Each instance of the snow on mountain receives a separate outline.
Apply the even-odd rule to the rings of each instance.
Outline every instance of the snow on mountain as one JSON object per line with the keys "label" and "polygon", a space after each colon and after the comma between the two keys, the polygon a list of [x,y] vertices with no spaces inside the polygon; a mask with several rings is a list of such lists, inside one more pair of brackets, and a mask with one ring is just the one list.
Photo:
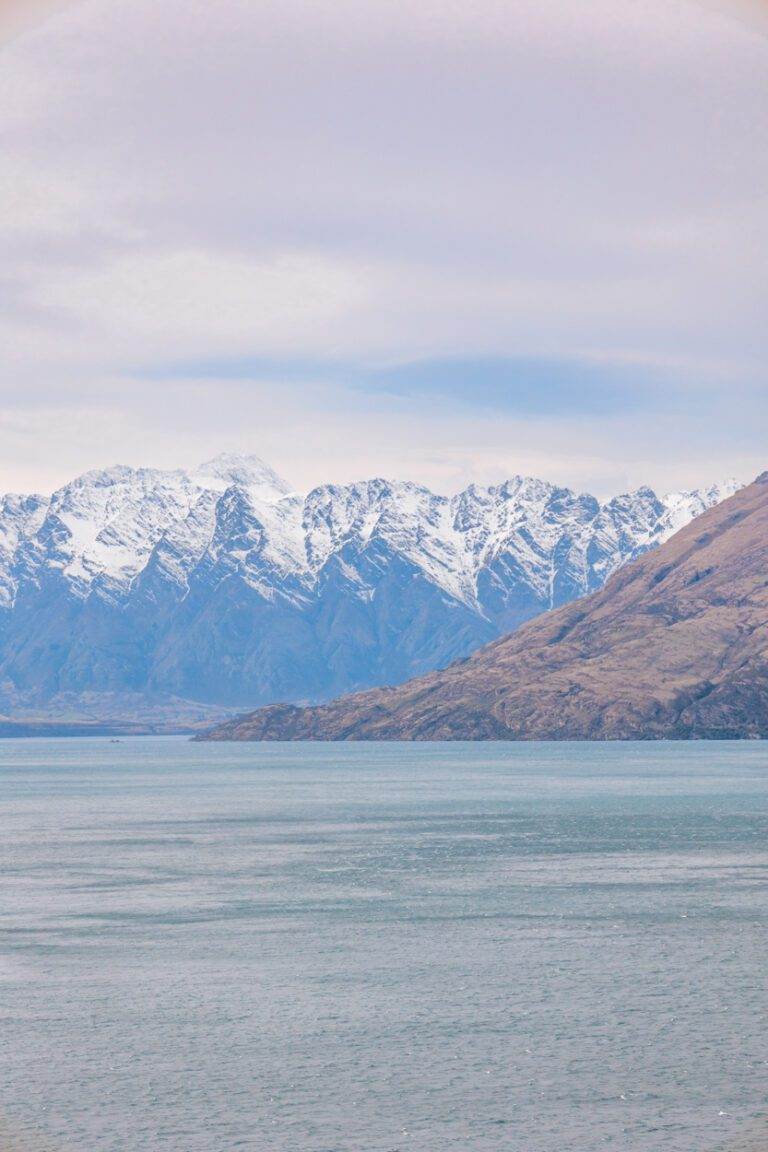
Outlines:
{"label": "snow on mountain", "polygon": [[304,509],[307,559],[312,573],[318,574],[331,556],[344,552],[383,549],[396,553],[418,568],[438,586],[459,599],[474,600],[472,592],[465,579],[465,546],[452,526],[451,501],[415,484],[376,479],[343,487],[330,485],[317,488],[307,496]]}
{"label": "snow on mountain", "polygon": [[298,595],[309,583],[302,521],[303,499],[296,495],[266,495],[261,487],[249,485],[243,487],[233,486],[226,489],[216,505],[214,527],[208,551],[208,561],[214,568],[219,567],[219,579],[224,575],[237,575],[250,587],[269,600],[279,593],[288,596]]}
{"label": "snow on mountain", "polygon": [[166,473],[155,470],[118,467],[84,474],[53,494],[38,538],[40,566],[58,568],[79,594],[84,595],[95,578],[102,577],[125,586],[141,570],[153,547],[165,531],[187,515],[201,493],[193,481],[184,473]]}
{"label": "snow on mountain", "polygon": [[49,501],[43,496],[20,496],[9,493],[0,502],[0,609],[10,609],[13,604],[17,584],[16,567],[20,556],[42,525]]}
{"label": "snow on mountain", "polygon": [[[86,596],[95,580],[126,589],[144,567],[156,545],[167,536],[182,542],[187,535],[201,545],[191,553],[202,553],[213,533],[217,499],[232,487],[270,505],[285,498],[289,487],[266,465],[255,456],[239,457],[225,454],[205,463],[192,473],[120,466],[87,472],[55,492],[46,504],[45,516],[32,543],[30,569],[57,571],[70,582],[74,595]],[[15,516],[0,509],[0,533],[12,533]]]}
{"label": "snow on mountain", "polygon": [[706,489],[690,491],[686,490],[669,494],[662,499],[665,510],[654,529],[652,540],[654,544],[661,544],[697,516],[732,495],[742,486],[732,479],[723,483],[713,485]]}
{"label": "snow on mountain", "polygon": [[85,473],[48,497],[7,496],[0,503],[0,700],[44,704],[126,691],[230,705],[255,705],[277,699],[315,699],[375,683],[393,683],[447,662],[540,613],[598,588],[622,564],[659,543],[738,487],[732,480],[706,489],[659,496],[646,487],[604,502],[534,478],[517,476],[493,488],[472,486],[450,499],[413,483],[376,479],[348,485],[324,485],[302,497],[256,456],[216,456],[193,471],[119,467]]}
{"label": "snow on mountain", "polygon": [[290,493],[290,486],[256,455],[240,455],[229,453],[223,453],[201,465],[192,475],[192,480],[205,490],[223,491],[234,486],[248,490],[253,499],[266,503],[273,503]]}

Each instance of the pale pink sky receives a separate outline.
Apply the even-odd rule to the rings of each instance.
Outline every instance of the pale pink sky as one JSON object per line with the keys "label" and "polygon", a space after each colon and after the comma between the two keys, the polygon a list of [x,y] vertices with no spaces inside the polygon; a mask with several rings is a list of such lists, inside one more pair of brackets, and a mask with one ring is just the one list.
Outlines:
{"label": "pale pink sky", "polygon": [[0,4],[0,446],[0,489],[50,488],[80,469],[114,462],[187,464],[223,449],[257,451],[300,485],[377,473],[407,475],[445,489],[525,470],[604,492],[643,482],[671,488],[733,473],[745,479],[766,465],[767,423],[765,291],[768,262],[768,41],[759,0],[730,5],[711,0],[479,0],[259,0],[86,0],[59,6]]}

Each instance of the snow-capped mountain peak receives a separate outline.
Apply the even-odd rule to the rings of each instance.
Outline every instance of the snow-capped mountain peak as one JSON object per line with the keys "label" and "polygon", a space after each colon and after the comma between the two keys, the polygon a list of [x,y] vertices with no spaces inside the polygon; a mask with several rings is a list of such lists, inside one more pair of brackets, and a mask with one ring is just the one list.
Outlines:
{"label": "snow-capped mountain peak", "polygon": [[291,490],[290,486],[268,465],[255,454],[241,455],[230,453],[222,453],[203,463],[192,473],[192,477],[203,487],[223,490],[231,486],[247,488],[259,499],[271,502],[289,494]]}
{"label": "snow-capped mountain peak", "polygon": [[666,494],[662,499],[665,509],[658,535],[658,543],[663,542],[708,508],[720,503],[737,492],[742,486],[734,477],[700,490],[683,490]]}
{"label": "snow-capped mountain peak", "polygon": [[733,480],[701,490],[659,496],[647,487],[604,502],[533,477],[515,476],[496,486],[472,486],[450,498],[417,484],[378,478],[345,485],[323,485],[302,497],[258,457],[223,454],[189,471],[118,466],[84,473],[47,498],[9,496],[0,502],[0,686],[0,699],[39,701],[111,691],[158,693],[208,703],[254,705],[276,699],[311,699],[377,683],[392,683],[444,664],[541,612],[599,588],[615,569],[658,543],[738,487]]}

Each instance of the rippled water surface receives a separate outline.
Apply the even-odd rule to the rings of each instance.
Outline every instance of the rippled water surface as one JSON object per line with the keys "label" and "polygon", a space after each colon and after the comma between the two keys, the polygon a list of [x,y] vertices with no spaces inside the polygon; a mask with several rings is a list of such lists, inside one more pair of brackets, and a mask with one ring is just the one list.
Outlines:
{"label": "rippled water surface", "polygon": [[1,860],[0,909],[0,1147],[88,1152],[251,1152],[448,1152],[452,1150],[700,1152],[761,1146],[768,1100],[768,754],[762,744],[658,745],[208,746],[169,739],[0,741]]}

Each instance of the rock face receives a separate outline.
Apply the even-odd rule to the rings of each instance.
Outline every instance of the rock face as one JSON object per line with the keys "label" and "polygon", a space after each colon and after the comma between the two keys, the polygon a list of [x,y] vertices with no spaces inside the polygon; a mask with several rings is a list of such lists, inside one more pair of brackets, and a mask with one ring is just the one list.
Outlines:
{"label": "rock face", "polygon": [[211,733],[214,739],[349,740],[752,738],[768,736],[768,473],[683,529],[654,552],[646,554],[613,575],[603,589],[586,598],[545,615],[448,668],[395,688],[365,692],[319,707],[272,706],[225,725]]}
{"label": "rock face", "polygon": [[222,456],[190,472],[121,467],[84,474],[48,498],[7,496],[0,503],[0,714],[100,717],[141,713],[147,707],[205,715],[208,708],[238,709],[275,701],[317,701],[371,685],[394,684],[447,664],[543,612],[597,589],[623,564],[662,542],[680,526],[736,489],[733,483],[659,498],[648,488],[605,502],[523,476],[493,488],[472,487],[449,500],[414,484],[373,480],[345,486],[323,486],[301,497],[256,457]]}

